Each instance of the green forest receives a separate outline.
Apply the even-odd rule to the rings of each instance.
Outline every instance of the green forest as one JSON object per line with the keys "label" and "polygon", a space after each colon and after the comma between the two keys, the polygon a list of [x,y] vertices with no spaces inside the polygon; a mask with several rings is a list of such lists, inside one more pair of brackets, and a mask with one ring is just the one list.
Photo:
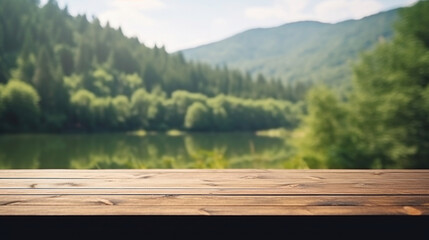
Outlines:
{"label": "green forest", "polygon": [[85,15],[71,16],[66,7],[62,9],[52,0],[41,6],[37,0],[0,0],[0,133],[54,132],[58,133],[79,132],[90,133],[94,132],[133,131],[139,130],[164,131],[170,130],[223,132],[228,131],[253,131],[277,128],[287,129],[288,140],[292,149],[287,160],[293,165],[314,168],[386,168],[398,165],[403,168],[429,168],[429,13],[429,1],[420,1],[411,7],[399,9],[393,32],[388,39],[379,39],[374,47],[361,53],[348,78],[352,79],[351,86],[342,92],[337,88],[314,81],[310,84],[298,81],[289,85],[280,79],[270,79],[260,74],[256,76],[225,66],[217,67],[186,60],[181,53],[168,54],[164,47],[148,48],[136,38],[126,37],[121,30],[110,27],[108,23],[103,27],[97,18],[88,19]]}
{"label": "green forest", "polygon": [[208,65],[186,61],[181,54],[168,54],[163,47],[148,48],[137,39],[125,37],[120,28],[114,29],[107,24],[103,27],[97,18],[88,19],[84,14],[74,17],[69,14],[67,8],[61,9],[55,1],[51,0],[41,7],[37,0],[1,0],[0,5],[0,120],[0,132],[14,132],[117,131],[143,129],[158,130],[174,129],[195,130],[254,130],[266,128],[296,126],[302,104],[292,104],[302,99],[309,86],[304,84],[285,85],[278,80],[268,79],[261,75],[254,79],[248,74],[222,67],[213,68]]}

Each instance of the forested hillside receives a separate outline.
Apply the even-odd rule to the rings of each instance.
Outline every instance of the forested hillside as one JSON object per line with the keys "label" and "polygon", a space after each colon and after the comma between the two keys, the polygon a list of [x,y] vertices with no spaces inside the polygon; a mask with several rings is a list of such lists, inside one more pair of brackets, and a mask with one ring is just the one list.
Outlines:
{"label": "forested hillside", "polygon": [[288,83],[295,82],[301,82],[326,83],[332,86],[349,82],[351,74],[351,64],[358,57],[360,52],[370,49],[378,42],[391,39],[393,32],[392,24],[397,17],[397,9],[373,15],[359,20],[351,20],[333,24],[309,21],[290,23],[278,27],[254,29],[243,32],[221,41],[182,51],[185,58],[205,62],[214,65],[225,65],[255,74],[261,73],[267,76],[279,78]]}
{"label": "forested hillside", "polygon": [[[254,79],[250,75],[226,68],[214,68],[204,64],[187,62],[181,54],[168,54],[163,47],[148,48],[137,39],[125,37],[120,29],[114,29],[108,25],[102,26],[97,18],[89,19],[84,15],[71,16],[66,8],[62,9],[52,0],[42,7],[37,0],[0,0],[0,131],[32,131],[105,130],[158,129],[223,130],[240,129],[245,130],[294,125],[297,118],[277,109],[293,109],[299,112],[301,108],[283,100],[297,101],[301,99],[308,85],[299,84],[286,86],[279,81],[267,79],[261,75]],[[211,124],[218,117],[227,120],[216,126]],[[250,123],[239,124],[246,118]],[[279,100],[262,100],[268,98],[274,98]],[[234,118],[238,111],[243,113]]]}

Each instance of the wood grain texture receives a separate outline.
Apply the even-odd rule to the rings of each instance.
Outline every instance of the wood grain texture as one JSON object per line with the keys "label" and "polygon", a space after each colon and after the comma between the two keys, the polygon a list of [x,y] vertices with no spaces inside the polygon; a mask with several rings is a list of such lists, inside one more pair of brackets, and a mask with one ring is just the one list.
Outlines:
{"label": "wood grain texture", "polygon": [[197,170],[185,169],[163,170],[0,170],[0,215],[6,216],[11,215],[429,215],[429,170],[256,170],[246,169],[224,170]]}

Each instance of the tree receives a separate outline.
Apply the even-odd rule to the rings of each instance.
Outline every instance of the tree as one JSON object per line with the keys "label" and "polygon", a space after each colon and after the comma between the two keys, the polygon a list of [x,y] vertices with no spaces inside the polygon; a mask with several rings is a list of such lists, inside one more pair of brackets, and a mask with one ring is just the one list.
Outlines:
{"label": "tree", "polygon": [[184,122],[185,116],[190,105],[191,105],[196,102],[205,102],[207,99],[207,97],[201,94],[197,93],[192,93],[185,91],[179,90],[174,92],[173,91],[172,98],[173,102],[175,103],[178,117],[177,117],[179,120],[178,125],[181,129],[184,125]]}
{"label": "tree", "polygon": [[64,86],[62,73],[60,68],[56,68],[56,66],[49,51],[45,48],[41,48],[39,52],[35,66],[34,73],[32,81],[34,86],[39,94],[41,98],[40,106],[42,111],[45,116],[50,115],[58,115],[65,114],[66,109],[67,111],[69,98],[68,93]]}
{"label": "tree", "polygon": [[113,66],[120,71],[126,73],[126,74],[130,74],[134,73],[138,71],[138,67],[137,62],[132,53],[132,51],[129,47],[129,45],[127,46],[120,44],[118,44],[113,50]]}
{"label": "tree", "polygon": [[162,80],[162,78],[152,63],[149,63],[146,67],[144,71],[144,75],[145,83],[144,81],[145,87],[146,89],[150,91],[156,86],[161,84]]}
{"label": "tree", "polygon": [[83,87],[83,76],[81,75],[74,74],[70,76],[65,76],[63,80],[65,88],[66,88],[70,95],[71,95],[80,89],[84,88]]}
{"label": "tree", "polygon": [[99,68],[96,69],[96,70],[92,72],[91,77],[91,85],[92,92],[98,96],[110,96],[113,89],[113,81],[114,79],[112,75],[108,73],[105,69]]}
{"label": "tree", "polygon": [[213,123],[212,127],[214,130],[223,131],[231,130],[230,127],[230,122],[228,116],[228,114],[224,107],[224,105],[226,101],[225,96],[221,95],[217,96],[208,100],[208,105],[210,108],[212,112],[212,123]]}
{"label": "tree", "polygon": [[105,98],[99,97],[95,97],[91,103],[90,107],[92,112],[93,112],[94,126],[95,129],[101,129],[101,130],[113,128],[115,123],[115,118],[113,106],[111,104],[111,100],[109,97]]}
{"label": "tree", "polygon": [[210,129],[211,122],[211,118],[210,111],[207,106],[203,104],[200,102],[194,102],[188,109],[186,113],[185,120],[185,126],[187,129],[194,130],[203,130]]}
{"label": "tree", "polygon": [[74,71],[74,59],[73,51],[71,47],[66,45],[57,45],[55,49],[55,53],[57,57],[61,67],[64,74],[68,76],[72,74]]}
{"label": "tree", "polygon": [[1,124],[3,121],[3,119],[4,105],[2,97],[5,86],[2,84],[0,84],[0,129],[2,128],[2,124]]}
{"label": "tree", "polygon": [[36,60],[34,54],[31,53],[26,57],[21,56],[17,58],[17,68],[12,70],[11,73],[13,74],[11,74],[14,79],[20,79],[23,81],[31,84],[32,83],[32,79],[35,72],[35,70]]}
{"label": "tree", "polygon": [[380,43],[374,50],[363,55],[354,70],[353,90],[347,97],[349,102],[341,103],[325,91],[310,94],[309,105],[309,114],[305,122],[307,129],[303,142],[300,146],[301,152],[305,157],[310,155],[320,159],[330,167],[337,166],[339,161],[346,162],[349,166],[362,168],[398,166],[408,168],[429,167],[429,133],[424,130],[429,129],[429,105],[428,101],[429,85],[429,30],[426,25],[429,19],[426,13],[429,11],[429,1],[420,1],[413,7],[402,9],[401,14],[402,18],[397,25],[396,36],[392,42]]}
{"label": "tree", "polygon": [[76,128],[91,129],[94,127],[95,116],[92,107],[93,103],[96,98],[95,95],[87,90],[81,89],[72,95],[71,100],[71,104],[73,112],[74,120],[74,124]]}
{"label": "tree", "polygon": [[77,47],[77,51],[75,57],[75,59],[74,68],[77,73],[83,73],[89,70],[91,66],[92,60],[92,54],[91,47],[87,40],[82,37],[84,36],[81,36],[81,38]]}
{"label": "tree", "polygon": [[135,73],[133,74],[121,74],[119,77],[118,82],[117,93],[120,94],[130,97],[132,97],[131,96],[135,89],[138,89],[143,87],[143,81],[141,77],[137,74]]}
{"label": "tree", "polygon": [[42,124],[46,129],[55,130],[59,130],[63,128],[63,126],[67,119],[69,103],[69,96],[63,82],[61,67],[55,64],[50,53],[47,48],[43,47],[39,51],[35,67],[33,79],[33,83],[41,98],[40,104],[42,112]]}
{"label": "tree", "polygon": [[15,131],[17,130],[32,131],[36,130],[37,124],[39,120],[40,112],[39,105],[40,97],[32,86],[19,80],[11,79],[1,92],[0,97],[0,106],[1,104],[3,109],[1,115],[3,127],[6,130],[10,130]]}
{"label": "tree", "polygon": [[[308,114],[303,120],[301,128],[294,133],[299,136],[294,142],[297,146],[299,150],[298,155],[310,168],[331,168],[348,166],[350,168],[370,168],[371,164],[362,164],[362,158],[356,159],[356,152],[359,152],[357,142],[359,142],[352,130],[350,124],[352,116],[346,103],[341,102],[333,92],[325,87],[319,87],[311,90],[308,94],[307,98],[308,110]],[[349,141],[355,139],[356,141]]]}
{"label": "tree", "polygon": [[127,121],[129,120],[131,113],[131,105],[127,97],[122,95],[119,95],[112,100],[113,110],[114,108],[115,127],[122,129],[126,127]]}
{"label": "tree", "polygon": [[53,100],[55,77],[55,70],[53,66],[53,62],[51,57],[46,47],[40,49],[37,58],[35,70],[32,81],[37,91],[41,97],[41,106],[42,110],[47,110],[52,108],[52,104],[56,103],[54,98]]}
{"label": "tree", "polygon": [[415,4],[415,6],[403,9],[400,11],[401,20],[397,22],[395,28],[396,28],[396,32],[400,34],[400,38],[404,37],[411,40],[412,39],[417,41],[423,44],[427,50],[429,47],[429,32],[427,28],[429,24],[429,17],[427,13],[428,7],[429,4],[427,0],[422,0]]}
{"label": "tree", "polygon": [[143,128],[148,126],[149,116],[149,110],[151,106],[151,98],[149,94],[146,90],[145,90],[141,88],[134,92],[131,99],[132,113],[134,120],[134,121],[137,125],[137,127]]}
{"label": "tree", "polygon": [[429,30],[426,25],[429,21],[429,17],[425,14],[429,11],[429,1],[420,1],[415,6],[401,10],[401,19],[396,26],[396,37],[392,42],[380,44],[374,51],[364,55],[355,70],[355,76],[354,83],[355,89],[352,95],[352,100],[356,108],[357,125],[365,132],[365,141],[368,145],[368,152],[382,161],[393,161],[405,167],[414,167],[429,166],[428,157],[429,159],[429,133],[422,129],[429,129],[429,108],[427,108],[427,94],[429,86]]}

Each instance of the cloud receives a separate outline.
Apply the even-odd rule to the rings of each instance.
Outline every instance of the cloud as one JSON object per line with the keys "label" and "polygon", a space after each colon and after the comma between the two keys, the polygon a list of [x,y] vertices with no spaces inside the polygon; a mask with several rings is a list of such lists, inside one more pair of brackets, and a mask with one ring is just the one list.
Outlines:
{"label": "cloud", "polygon": [[165,7],[166,5],[162,2],[159,0],[113,0],[109,5],[114,8],[119,9],[117,10],[124,9],[136,11],[148,10],[161,9]]}
{"label": "cloud", "polygon": [[302,20],[308,17],[308,14],[304,13],[304,9],[309,5],[307,0],[298,1],[290,0],[284,0],[282,1],[276,1],[274,4],[266,6],[257,6],[249,7],[245,9],[245,16],[249,18],[258,20],[275,19],[281,19],[287,21],[295,21]]}
{"label": "cloud", "polygon": [[315,7],[314,12],[318,19],[318,20],[326,22],[334,22],[342,20],[351,19],[358,19],[381,11],[383,6],[379,2],[372,0],[328,0],[322,2]]}
{"label": "cloud", "polygon": [[250,18],[261,20],[271,18],[282,18],[285,16],[285,12],[283,9],[279,8],[277,8],[273,6],[274,7],[251,7],[246,9],[245,11],[245,15]]}
{"label": "cloud", "polygon": [[110,25],[114,27],[118,27],[122,26],[126,29],[130,27],[131,26],[135,25],[135,23],[139,23],[141,25],[150,26],[154,25],[155,21],[151,18],[139,13],[135,11],[113,10],[108,10],[99,15],[99,17],[100,21],[104,23],[109,22]]}
{"label": "cloud", "polygon": [[227,26],[228,22],[227,19],[220,17],[213,19],[211,25],[212,23],[212,27],[223,27]]}
{"label": "cloud", "polygon": [[376,0],[323,0],[319,1],[311,0],[313,1],[306,0],[302,1],[288,0],[278,0],[272,4],[264,6],[254,6],[246,8],[244,12],[245,16],[250,19],[261,20],[281,20],[284,22],[290,22],[304,20],[315,20],[325,22],[336,22],[352,18],[355,19],[376,13],[382,10],[383,6]]}
{"label": "cloud", "polygon": [[412,5],[418,2],[420,0],[408,0],[406,3],[406,5]]}
{"label": "cloud", "polygon": [[165,8],[165,4],[159,0],[114,0],[108,3],[109,9],[99,15],[100,21],[104,23],[108,21],[112,26],[116,27],[123,26],[123,30],[130,33],[135,35],[139,33],[139,31],[134,31],[140,26],[152,26],[155,24],[155,20],[149,17],[146,13],[149,11],[157,10]]}

